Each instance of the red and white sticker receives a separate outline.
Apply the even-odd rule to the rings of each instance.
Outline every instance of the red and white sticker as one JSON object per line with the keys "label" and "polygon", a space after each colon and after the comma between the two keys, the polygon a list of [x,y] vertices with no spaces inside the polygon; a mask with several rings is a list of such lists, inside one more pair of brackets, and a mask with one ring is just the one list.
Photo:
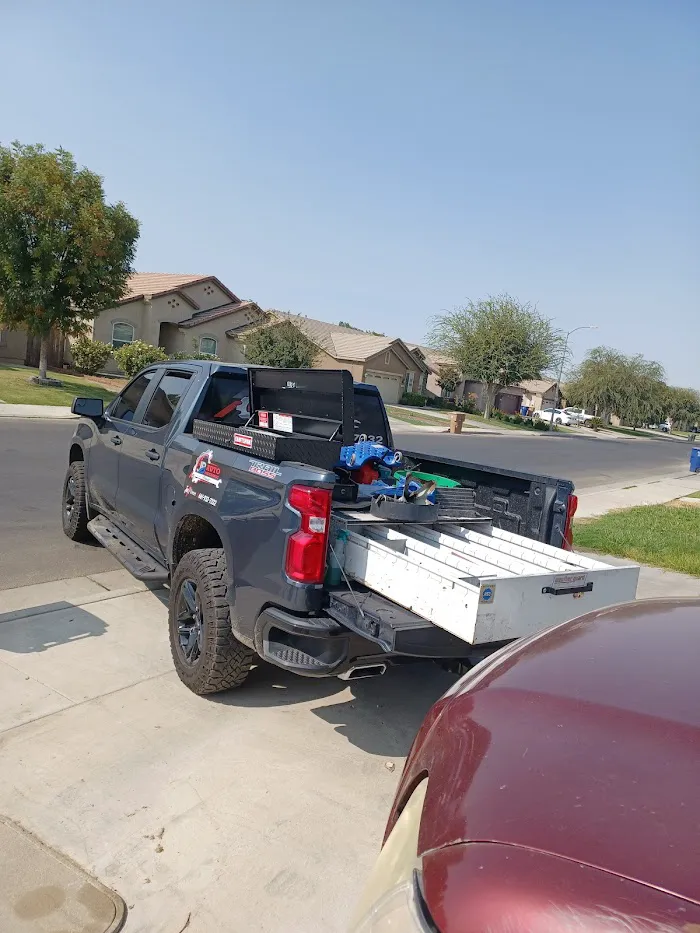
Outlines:
{"label": "red and white sticker", "polygon": [[273,428],[278,431],[288,433],[293,433],[293,418],[291,415],[279,413],[273,413]]}
{"label": "red and white sticker", "polygon": [[259,427],[264,428],[269,428],[269,413],[266,411],[260,411],[258,414],[258,419]]}
{"label": "red and white sticker", "polygon": [[253,439],[251,436],[235,433],[234,436],[234,444],[246,448],[251,449],[253,445]]}

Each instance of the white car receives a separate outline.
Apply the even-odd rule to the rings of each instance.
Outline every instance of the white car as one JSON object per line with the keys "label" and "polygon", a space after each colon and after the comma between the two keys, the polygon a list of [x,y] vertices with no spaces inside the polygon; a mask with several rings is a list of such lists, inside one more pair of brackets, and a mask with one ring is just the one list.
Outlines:
{"label": "white car", "polygon": [[583,424],[591,420],[596,416],[585,411],[585,409],[574,407],[568,407],[563,409],[563,412],[567,414],[574,423]]}
{"label": "white car", "polygon": [[551,422],[562,425],[570,425],[574,422],[572,418],[565,410],[554,408],[544,408],[546,409],[535,410],[532,416],[534,420],[539,420]]}

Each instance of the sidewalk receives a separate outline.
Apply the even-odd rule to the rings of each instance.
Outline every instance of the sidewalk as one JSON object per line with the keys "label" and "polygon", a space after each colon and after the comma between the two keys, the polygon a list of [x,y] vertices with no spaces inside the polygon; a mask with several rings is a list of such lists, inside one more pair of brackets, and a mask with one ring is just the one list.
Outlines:
{"label": "sidewalk", "polygon": [[662,504],[700,490],[700,474],[692,474],[688,472],[668,478],[658,477],[640,480],[635,484],[624,487],[616,486],[601,486],[583,490],[578,494],[578,508],[576,514],[577,519],[594,517],[615,509],[622,509],[636,506]]}
{"label": "sidewalk", "polygon": [[[165,591],[119,594],[121,581],[100,576],[0,592],[0,813],[36,835],[42,842],[68,857],[123,899],[129,911],[123,933],[209,933],[213,930],[253,930],[265,933],[343,933],[375,858],[406,753],[428,708],[455,680],[432,664],[391,670],[382,678],[353,683],[302,678],[263,664],[253,671],[245,688],[208,698],[195,697],[178,681],[170,655]],[[106,582],[116,588],[94,592]]]}
{"label": "sidewalk", "polygon": [[71,419],[79,417],[71,413],[70,407],[43,405],[13,404],[4,403],[0,402],[0,418],[8,418],[12,417],[16,418],[45,419]]}

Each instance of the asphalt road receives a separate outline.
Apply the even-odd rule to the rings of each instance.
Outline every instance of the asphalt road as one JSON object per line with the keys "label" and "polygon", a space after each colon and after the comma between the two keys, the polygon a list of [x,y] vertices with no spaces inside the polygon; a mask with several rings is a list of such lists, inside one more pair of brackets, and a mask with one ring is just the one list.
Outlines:
{"label": "asphalt road", "polygon": [[68,456],[68,443],[74,429],[72,421],[34,421],[0,418],[0,590],[25,585],[117,569],[120,564],[100,546],[72,543],[63,533],[61,525],[61,496]]}
{"label": "asphalt road", "polygon": [[504,435],[451,435],[439,433],[394,433],[394,442],[399,449],[409,450],[471,462],[573,480],[578,490],[597,486],[632,483],[643,477],[687,475],[691,445],[680,439],[602,439],[595,436],[554,435],[514,432]]}
{"label": "asphalt road", "polygon": [[[18,586],[116,569],[119,564],[99,546],[74,544],[63,535],[60,517],[60,498],[67,462],[68,443],[73,431],[73,422],[1,419],[0,427],[0,590]],[[578,488],[610,484],[652,475],[678,475],[687,472],[689,445],[681,441],[613,441],[560,435],[555,437],[517,434],[485,437],[416,433],[394,435],[399,448],[573,479]]]}

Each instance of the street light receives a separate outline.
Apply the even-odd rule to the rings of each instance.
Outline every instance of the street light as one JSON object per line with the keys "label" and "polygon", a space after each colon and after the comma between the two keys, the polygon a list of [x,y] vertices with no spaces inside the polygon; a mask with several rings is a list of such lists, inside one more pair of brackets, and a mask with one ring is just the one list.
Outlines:
{"label": "street light", "polygon": [[[569,331],[566,335],[565,342],[562,354],[561,363],[556,385],[556,393],[555,397],[556,401],[556,406],[559,407],[561,401],[560,394],[560,387],[568,346],[569,339],[572,334],[583,329],[598,329],[598,325],[582,325]],[[551,429],[556,430],[555,420],[553,415],[551,425]]]}

